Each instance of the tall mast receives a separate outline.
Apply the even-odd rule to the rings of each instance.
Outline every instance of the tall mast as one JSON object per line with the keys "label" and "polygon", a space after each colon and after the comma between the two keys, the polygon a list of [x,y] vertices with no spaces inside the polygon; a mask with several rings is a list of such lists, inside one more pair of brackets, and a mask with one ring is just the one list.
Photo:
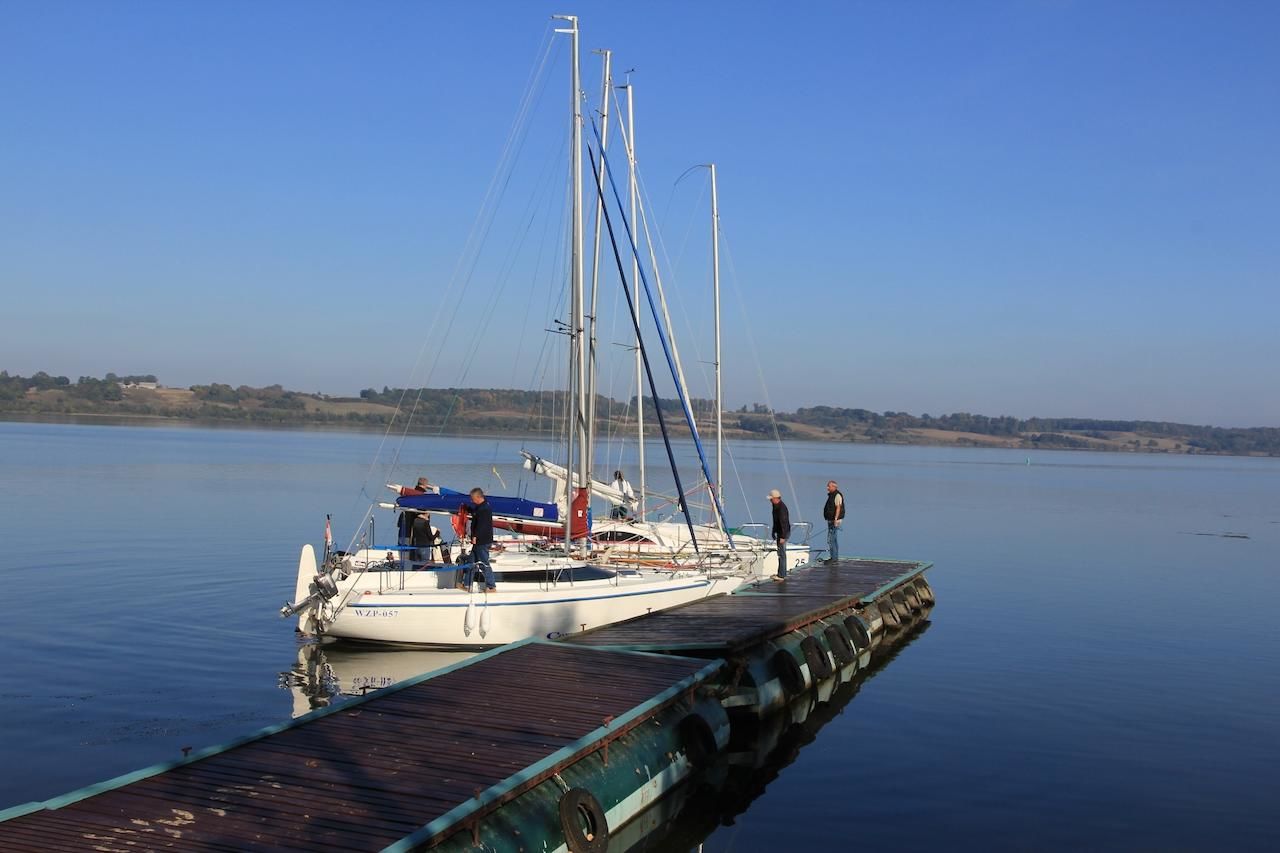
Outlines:
{"label": "tall mast", "polygon": [[723,506],[723,444],[722,415],[723,409],[721,375],[721,352],[719,242],[719,223],[716,164],[710,163],[711,196],[713,283],[714,325],[714,356],[716,455],[715,483],[713,487]]}
{"label": "tall mast", "polygon": [[[586,441],[588,448],[587,465],[583,486],[590,488],[593,477],[596,419],[598,285],[600,272],[600,253],[604,198],[602,193],[596,192],[590,305],[588,321],[589,325],[588,348]],[[603,73],[600,112],[601,116],[599,169],[603,186],[606,165],[603,154],[607,147],[609,123],[609,103],[612,85],[611,68],[611,50],[595,51],[603,56]]]}
{"label": "tall mast", "polygon": [[[580,484],[587,468],[588,448],[583,433],[585,408],[584,283],[581,145],[581,98],[578,17],[569,15],[557,15],[552,18],[569,22],[569,27],[555,32],[571,35],[571,88],[572,132],[571,155],[572,201],[571,294],[569,394],[572,406],[569,433],[569,460],[566,493],[565,544],[567,553],[572,553],[572,525],[575,473]],[[573,452],[575,438],[579,439],[576,466]]]}
{"label": "tall mast", "polygon": [[[646,515],[646,493],[644,413],[644,378],[642,353],[640,347],[641,343],[638,331],[635,342],[636,410],[638,441],[639,491],[639,519],[644,522]],[[626,132],[629,173],[628,189],[630,216],[633,232],[636,227],[637,204],[638,200],[636,166],[633,85],[630,81],[628,72],[627,82],[623,87],[627,93],[627,115]],[[632,267],[631,276],[633,295],[633,309],[637,317],[641,316],[638,258],[637,253],[632,252]]]}

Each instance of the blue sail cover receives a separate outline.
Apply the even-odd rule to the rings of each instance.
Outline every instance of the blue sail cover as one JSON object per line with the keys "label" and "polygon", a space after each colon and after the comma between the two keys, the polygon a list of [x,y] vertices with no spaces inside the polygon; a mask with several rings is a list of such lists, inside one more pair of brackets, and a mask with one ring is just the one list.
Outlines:
{"label": "blue sail cover", "polygon": [[[545,503],[514,497],[487,495],[486,500],[495,516],[511,518],[533,519],[549,522],[559,522],[558,507],[553,503]],[[401,508],[444,513],[456,513],[461,505],[471,509],[472,504],[468,495],[458,492],[441,494],[422,494],[403,496],[397,499],[396,505]]]}

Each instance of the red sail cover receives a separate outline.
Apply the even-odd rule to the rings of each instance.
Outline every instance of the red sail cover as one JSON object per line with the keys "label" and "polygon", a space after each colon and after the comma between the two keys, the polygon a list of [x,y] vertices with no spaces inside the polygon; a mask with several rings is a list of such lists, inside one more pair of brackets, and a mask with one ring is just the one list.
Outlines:
{"label": "red sail cover", "polygon": [[[516,520],[494,517],[494,527],[518,533],[544,537],[554,540],[563,540],[564,524]],[[589,489],[580,488],[576,490],[571,510],[571,521],[572,535],[574,539],[587,538],[590,528],[588,511],[590,498]]]}

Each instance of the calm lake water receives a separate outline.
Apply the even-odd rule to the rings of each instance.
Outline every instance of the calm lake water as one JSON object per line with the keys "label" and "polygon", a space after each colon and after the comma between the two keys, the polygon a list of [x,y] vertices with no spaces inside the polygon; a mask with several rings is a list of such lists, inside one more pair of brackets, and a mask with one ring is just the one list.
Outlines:
{"label": "calm lake water", "polygon": [[[773,444],[736,444],[733,465],[743,487],[728,489],[730,516],[767,519],[766,490],[781,487],[795,515],[819,519],[826,478],[839,479],[851,508],[843,552],[930,560],[938,602],[927,628],[806,736],[792,739],[746,803],[701,803],[656,846],[714,851],[850,848],[911,849],[1275,849],[1280,833],[1280,633],[1274,613],[1280,596],[1280,460],[1072,453],[1006,451],[788,443],[785,469]],[[300,543],[320,540],[327,511],[341,543],[380,488],[397,443],[366,434],[0,423],[0,577],[8,602],[0,626],[4,678],[0,685],[0,807],[47,797],[248,732],[328,700],[324,691],[357,692],[440,664],[440,654],[328,646],[320,662],[275,612],[291,594]],[[400,450],[399,482],[423,474],[454,487],[523,488],[515,440],[412,438]]]}

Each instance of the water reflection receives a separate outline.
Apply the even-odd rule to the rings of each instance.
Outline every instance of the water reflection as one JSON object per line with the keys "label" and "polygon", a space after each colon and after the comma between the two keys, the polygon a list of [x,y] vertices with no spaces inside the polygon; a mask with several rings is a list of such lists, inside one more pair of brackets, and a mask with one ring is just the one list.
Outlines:
{"label": "water reflection", "polygon": [[[612,853],[697,849],[719,826],[731,826],[816,737],[822,728],[845,710],[863,686],[932,625],[926,618],[905,632],[892,636],[873,653],[870,666],[839,686],[829,682],[795,700],[783,711],[760,720],[750,715],[734,719],[730,744],[716,762],[611,835],[609,849]],[[293,693],[295,717],[473,657],[474,652],[419,650],[334,641],[300,643],[296,665],[280,674],[280,686]]]}
{"label": "water reflection", "polygon": [[814,742],[822,728],[845,710],[867,681],[871,679],[932,625],[926,619],[891,641],[892,645],[875,650],[871,666],[855,675],[853,679],[838,686],[800,697],[785,711],[757,721],[749,718],[735,719],[730,745],[717,762],[610,837],[610,853],[650,851],[697,850],[719,826],[730,826],[800,754],[801,750]]}
{"label": "water reflection", "polygon": [[293,712],[294,717],[394,684],[400,681],[452,665],[473,656],[474,652],[429,650],[375,646],[341,642],[307,642],[299,645],[296,662],[290,670],[280,673],[280,687],[291,691],[294,699]]}

